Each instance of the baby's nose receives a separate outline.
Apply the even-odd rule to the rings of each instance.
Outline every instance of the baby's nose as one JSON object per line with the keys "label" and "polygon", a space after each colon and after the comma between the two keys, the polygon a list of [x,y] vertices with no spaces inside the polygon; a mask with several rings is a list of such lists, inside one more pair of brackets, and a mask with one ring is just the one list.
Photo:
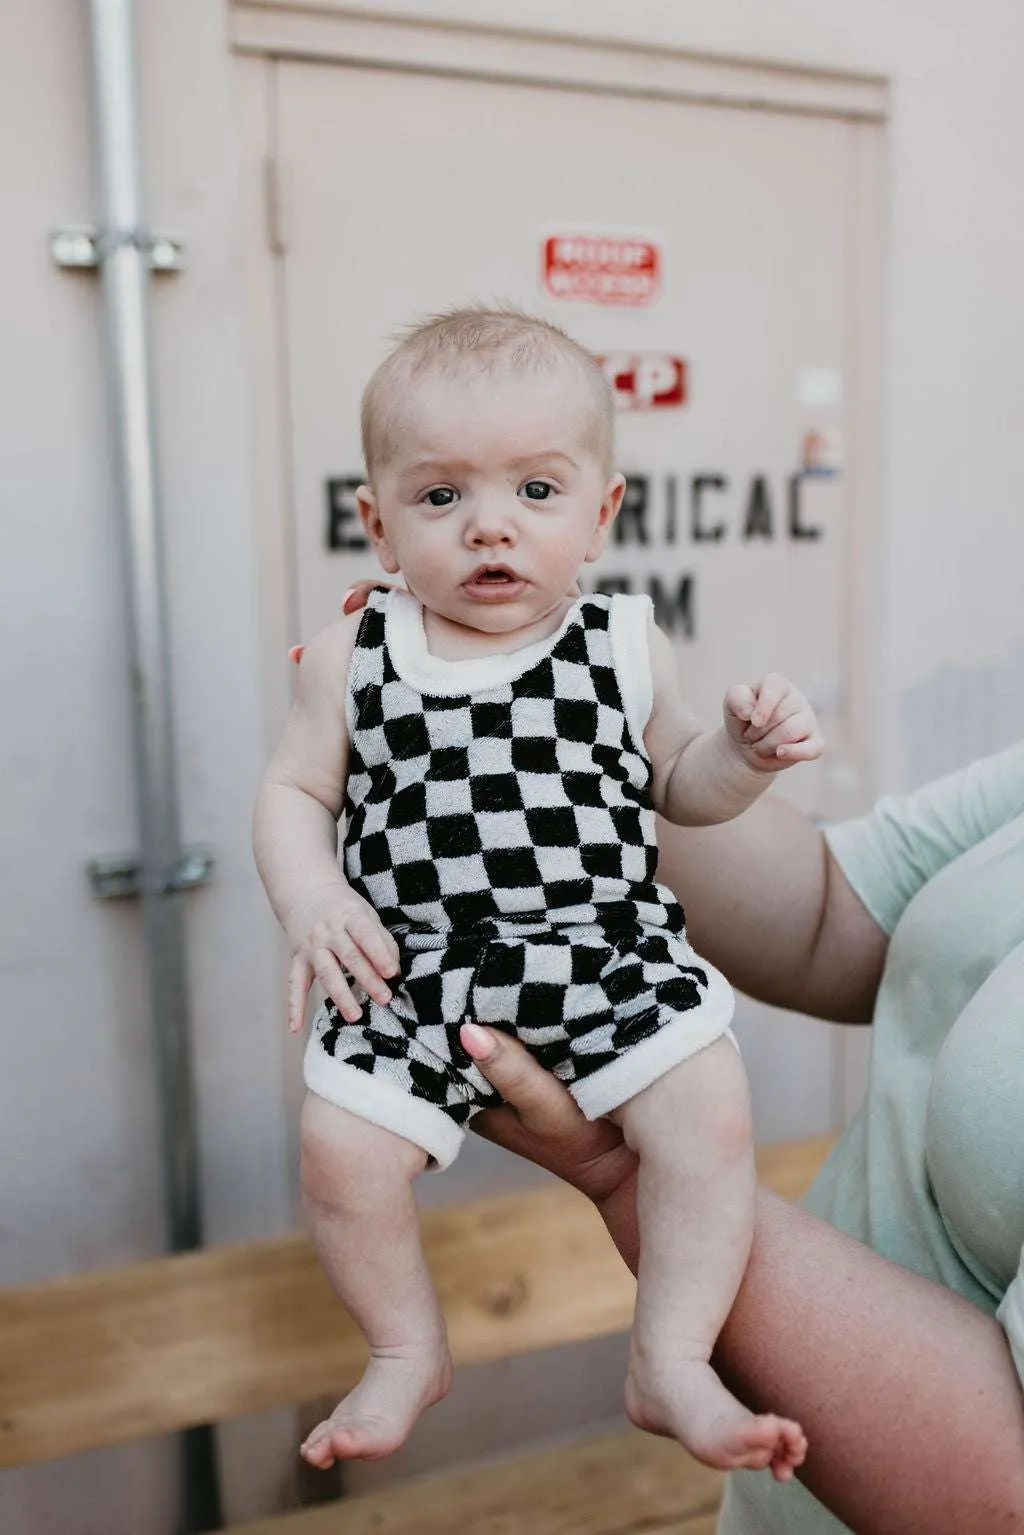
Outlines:
{"label": "baby's nose", "polygon": [[502,507],[493,505],[481,506],[475,509],[467,524],[467,534],[470,543],[476,545],[514,544],[516,537],[516,528],[514,519]]}

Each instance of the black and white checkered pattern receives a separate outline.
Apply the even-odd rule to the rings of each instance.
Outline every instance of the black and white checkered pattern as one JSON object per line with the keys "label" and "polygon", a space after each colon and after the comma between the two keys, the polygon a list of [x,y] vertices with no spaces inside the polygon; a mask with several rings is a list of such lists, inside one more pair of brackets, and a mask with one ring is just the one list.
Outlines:
{"label": "black and white checkered pattern", "polygon": [[571,1085],[608,1065],[681,1013],[700,1007],[709,989],[708,972],[686,943],[682,909],[655,879],[657,855],[648,758],[632,736],[613,657],[609,597],[581,598],[547,652],[512,680],[468,695],[421,690],[399,676],[388,644],[387,605],[408,595],[373,592],[359,629],[349,677],[350,762],[346,798],[345,871],[350,882],[377,909],[403,954],[401,981],[388,1008],[361,996],[365,1016],[351,1025],[327,1002],[314,1024],[321,1046],[334,1059],[397,1084],[442,1109],[459,1125],[496,1096],[458,1044],[458,1027],[469,1017],[516,1033],[548,1068]]}

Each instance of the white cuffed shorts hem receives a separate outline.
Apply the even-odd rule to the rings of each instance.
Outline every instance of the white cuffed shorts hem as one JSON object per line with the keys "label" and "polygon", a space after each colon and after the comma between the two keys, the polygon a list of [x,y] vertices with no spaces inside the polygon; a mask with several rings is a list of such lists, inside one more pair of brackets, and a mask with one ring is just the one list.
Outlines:
{"label": "white cuffed shorts hem", "polygon": [[724,989],[717,998],[690,1012],[678,1014],[675,1022],[662,1025],[655,1034],[628,1049],[618,1059],[568,1086],[569,1090],[587,1119],[594,1120],[606,1115],[632,1098],[676,1066],[724,1035],[739,1048],[729,1026],[734,1012],[735,1002],[731,989]]}
{"label": "white cuffed shorts hem", "polygon": [[304,1078],[307,1088],[317,1096],[402,1137],[426,1152],[438,1169],[443,1169],[453,1163],[466,1133],[440,1108],[412,1095],[399,1085],[369,1074],[329,1055],[314,1032],[309,1039],[304,1059]]}

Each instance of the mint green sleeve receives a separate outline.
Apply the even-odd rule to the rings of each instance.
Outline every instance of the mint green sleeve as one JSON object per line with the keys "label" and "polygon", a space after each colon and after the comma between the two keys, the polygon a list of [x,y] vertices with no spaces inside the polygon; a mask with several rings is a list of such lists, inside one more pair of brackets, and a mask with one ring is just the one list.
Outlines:
{"label": "mint green sleeve", "polygon": [[904,796],[883,797],[868,815],[826,829],[826,838],[836,860],[867,909],[887,934],[891,934],[903,910],[924,884],[950,862],[1024,811],[1024,741]]}

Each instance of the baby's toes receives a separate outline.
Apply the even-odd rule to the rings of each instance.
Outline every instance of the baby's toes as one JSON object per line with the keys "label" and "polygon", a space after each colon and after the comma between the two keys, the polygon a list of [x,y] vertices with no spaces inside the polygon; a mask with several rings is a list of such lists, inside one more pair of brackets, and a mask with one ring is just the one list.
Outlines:
{"label": "baby's toes", "polygon": [[796,1469],[804,1462],[807,1452],[807,1439],[799,1425],[791,1420],[779,1420],[779,1439],[771,1461],[772,1473],[776,1480],[787,1481],[791,1479]]}
{"label": "baby's toes", "polygon": [[319,1469],[326,1470],[334,1463],[335,1457],[332,1440],[332,1426],[329,1420],[321,1423],[311,1432],[300,1448],[300,1454],[310,1464]]}

